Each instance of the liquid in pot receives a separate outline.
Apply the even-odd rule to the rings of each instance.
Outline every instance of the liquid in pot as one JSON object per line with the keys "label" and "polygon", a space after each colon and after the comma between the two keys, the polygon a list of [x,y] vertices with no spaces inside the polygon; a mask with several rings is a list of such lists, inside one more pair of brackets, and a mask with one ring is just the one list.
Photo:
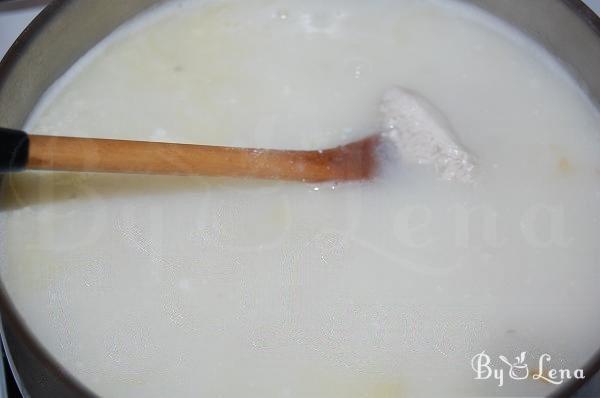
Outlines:
{"label": "liquid in pot", "polygon": [[100,396],[384,397],[482,395],[543,395],[557,387],[537,380],[475,380],[470,358],[483,351],[512,358],[525,351],[532,371],[543,353],[553,356],[548,368],[580,368],[598,346],[600,319],[593,316],[599,301],[600,118],[596,109],[556,60],[515,31],[477,9],[455,1],[227,0],[172,2],[148,12],[113,34],[76,64],[42,99],[26,126],[33,133],[271,148],[314,149],[334,146],[380,130],[379,101],[387,87],[398,85],[420,92],[443,112],[462,143],[477,156],[480,170],[476,184],[445,182],[427,169],[398,161],[372,182],[316,185],[220,179],[31,172],[6,178],[6,211],[0,213],[0,273],[14,302],[37,337],[67,369]]}

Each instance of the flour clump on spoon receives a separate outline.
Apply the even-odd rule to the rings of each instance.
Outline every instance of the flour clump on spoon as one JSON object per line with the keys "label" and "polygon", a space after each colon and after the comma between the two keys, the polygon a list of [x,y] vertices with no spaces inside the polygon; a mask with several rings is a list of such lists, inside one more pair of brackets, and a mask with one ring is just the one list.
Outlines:
{"label": "flour clump on spoon", "polygon": [[397,149],[404,162],[432,166],[439,177],[445,180],[467,183],[474,182],[477,169],[477,160],[459,142],[445,116],[428,100],[415,92],[401,87],[393,87],[384,94],[380,109],[383,115],[383,123],[384,135]]}

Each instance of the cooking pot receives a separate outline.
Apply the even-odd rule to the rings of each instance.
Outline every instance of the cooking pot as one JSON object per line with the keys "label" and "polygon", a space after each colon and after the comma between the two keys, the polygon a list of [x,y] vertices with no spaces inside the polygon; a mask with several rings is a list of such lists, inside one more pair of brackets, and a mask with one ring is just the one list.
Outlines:
{"label": "cooking pot", "polygon": [[[120,25],[140,12],[161,2],[160,0],[133,0],[108,2],[103,0],[55,0],[34,20],[17,41],[0,65],[0,126],[18,129],[22,128],[28,116],[46,89],[85,53]],[[484,9],[523,31],[560,59],[571,73],[587,91],[596,104],[600,102],[600,18],[579,0],[468,0],[473,4]],[[28,330],[9,298],[0,280],[1,335],[10,365],[23,396],[77,397],[94,395],[62,368]],[[554,396],[571,396],[600,369],[600,352],[590,354],[591,361],[584,367],[587,380],[575,380],[554,392]]]}

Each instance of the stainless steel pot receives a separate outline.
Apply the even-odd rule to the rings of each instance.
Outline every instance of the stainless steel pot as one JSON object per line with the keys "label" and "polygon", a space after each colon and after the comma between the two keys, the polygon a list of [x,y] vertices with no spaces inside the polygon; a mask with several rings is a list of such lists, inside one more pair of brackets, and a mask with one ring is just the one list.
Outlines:
{"label": "stainless steel pot", "polygon": [[[161,0],[135,0],[117,1],[95,0],[55,0],[26,30],[0,64],[0,126],[20,129],[45,90],[79,58],[87,51],[121,24],[145,9],[161,2]],[[524,31],[558,57],[587,90],[596,103],[600,103],[600,19],[579,0],[468,0],[476,5],[485,9]],[[2,339],[19,386],[24,396],[41,397],[71,397],[94,396],[59,365],[27,329],[12,303],[0,280],[0,302]],[[585,381],[578,380],[555,391],[554,396],[571,396]],[[588,380],[600,370],[600,350],[585,367]]]}

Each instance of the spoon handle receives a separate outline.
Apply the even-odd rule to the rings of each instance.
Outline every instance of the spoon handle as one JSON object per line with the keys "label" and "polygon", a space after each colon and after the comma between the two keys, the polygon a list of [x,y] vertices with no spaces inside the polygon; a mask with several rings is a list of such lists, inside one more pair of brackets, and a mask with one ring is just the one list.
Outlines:
{"label": "spoon handle", "polygon": [[101,139],[29,135],[29,152],[27,169],[75,171],[129,173],[175,175],[232,176],[273,177],[273,171],[265,167],[265,161],[270,164],[275,160],[277,153],[271,152],[269,157],[263,150],[260,154],[247,149],[181,144]]}
{"label": "spoon handle", "polygon": [[28,160],[29,144],[29,138],[27,134],[21,131],[2,128],[0,128],[0,172],[15,171],[19,171],[25,168]]}
{"label": "spoon handle", "polygon": [[0,171],[19,171],[25,169],[82,172],[136,173],[141,174],[221,176],[301,181],[314,182],[332,180],[349,180],[365,178],[365,173],[356,161],[357,156],[346,156],[346,153],[363,152],[364,144],[357,146],[358,150],[349,150],[342,148],[319,151],[297,151],[241,148],[104,139],[33,135],[20,131],[0,129],[0,157]]}

